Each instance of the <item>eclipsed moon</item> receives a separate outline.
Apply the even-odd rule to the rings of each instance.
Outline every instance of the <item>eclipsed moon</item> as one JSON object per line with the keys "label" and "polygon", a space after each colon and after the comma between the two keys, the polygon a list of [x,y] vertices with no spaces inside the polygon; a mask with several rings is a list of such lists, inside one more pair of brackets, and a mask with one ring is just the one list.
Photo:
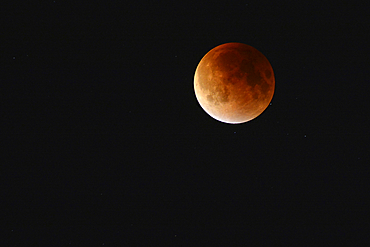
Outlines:
{"label": "eclipsed moon", "polygon": [[275,79],[273,70],[271,65],[267,59],[263,54],[253,47],[242,43],[227,43],[218,46],[209,51],[201,60],[197,67],[194,78],[194,87],[196,98],[201,106],[209,115],[215,119],[225,123],[235,124],[247,122],[259,116],[268,106],[272,99],[275,88]]}

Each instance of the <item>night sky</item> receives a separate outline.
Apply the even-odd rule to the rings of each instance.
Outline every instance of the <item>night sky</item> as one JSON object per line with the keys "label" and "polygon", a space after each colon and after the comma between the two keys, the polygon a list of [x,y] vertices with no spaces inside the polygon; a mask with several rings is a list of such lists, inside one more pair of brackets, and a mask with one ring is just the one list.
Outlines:
{"label": "night sky", "polygon": [[[1,167],[1,218],[5,220],[0,235],[4,246],[155,246],[213,246],[215,242],[222,246],[313,246],[319,242],[333,247],[343,243],[358,246],[369,241],[366,216],[370,207],[369,186],[369,87],[370,21],[366,7],[354,2],[298,1],[287,3],[260,1],[200,1],[196,2],[102,1],[88,2],[56,1],[30,2],[1,7],[1,58],[0,81],[2,158]],[[243,124],[225,124],[210,117],[199,105],[194,94],[193,81],[195,70],[202,57],[213,48],[226,42],[240,42],[253,46],[265,55],[272,65],[275,75],[275,93],[270,105],[258,118]]]}

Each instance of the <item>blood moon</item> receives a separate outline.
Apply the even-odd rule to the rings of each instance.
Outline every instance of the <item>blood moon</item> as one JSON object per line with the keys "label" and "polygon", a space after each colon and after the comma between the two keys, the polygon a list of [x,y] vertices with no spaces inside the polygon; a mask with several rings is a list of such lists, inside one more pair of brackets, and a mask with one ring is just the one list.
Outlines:
{"label": "blood moon", "polygon": [[272,99],[275,88],[275,79],[273,70],[271,65],[267,59],[263,54],[253,47],[242,43],[227,43],[218,46],[209,51],[201,60],[196,69],[194,80],[194,88],[196,97],[200,105],[209,115],[215,119],[225,123],[236,124],[247,122],[259,116],[268,106]]}

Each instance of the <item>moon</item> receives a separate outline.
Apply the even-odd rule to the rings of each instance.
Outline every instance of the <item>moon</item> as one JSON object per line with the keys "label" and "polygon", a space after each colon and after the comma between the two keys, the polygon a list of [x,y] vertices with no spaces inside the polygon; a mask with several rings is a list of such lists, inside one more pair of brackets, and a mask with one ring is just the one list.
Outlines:
{"label": "moon", "polygon": [[196,69],[194,77],[194,88],[196,97],[203,110],[216,120],[226,123],[233,124],[238,124],[247,122],[257,117],[267,108],[271,101],[275,90],[275,79],[272,67],[268,60],[263,54],[253,47],[242,43],[227,43],[218,46],[209,51],[201,60]]}

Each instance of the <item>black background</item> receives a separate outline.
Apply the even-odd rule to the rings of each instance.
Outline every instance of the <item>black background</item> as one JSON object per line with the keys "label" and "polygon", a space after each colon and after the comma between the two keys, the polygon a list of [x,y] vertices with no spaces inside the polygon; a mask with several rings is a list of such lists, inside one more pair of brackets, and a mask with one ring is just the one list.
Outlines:
{"label": "black background", "polygon": [[[1,127],[4,160],[1,165],[1,193],[2,217],[6,223],[2,230],[2,240],[9,246],[38,244],[52,246],[155,246],[159,243],[174,246],[209,246],[214,243],[225,246],[261,246],[268,244],[274,246],[310,246],[317,242],[333,245],[350,242],[352,246],[367,242],[367,212],[369,208],[369,120],[368,113],[369,19],[365,7],[354,2],[298,1],[287,3],[260,1],[185,2],[105,1],[87,2],[51,1],[4,4],[1,10],[2,29],[1,40]],[[193,89],[193,78],[196,67],[203,56],[214,47],[227,42],[241,42],[255,47],[269,59],[275,74],[276,88],[272,104],[257,118],[244,124],[232,125],[219,122],[207,115],[197,102]]]}

